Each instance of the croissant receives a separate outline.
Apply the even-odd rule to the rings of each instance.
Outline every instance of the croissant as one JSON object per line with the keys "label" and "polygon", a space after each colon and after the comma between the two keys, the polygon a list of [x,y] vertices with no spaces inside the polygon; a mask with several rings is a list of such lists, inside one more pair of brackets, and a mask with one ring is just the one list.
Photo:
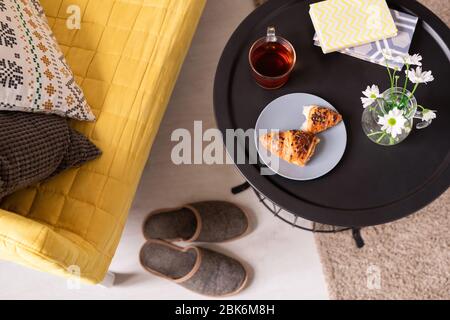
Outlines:
{"label": "croissant", "polygon": [[301,129],[308,132],[315,133],[319,133],[328,129],[335,126],[342,121],[342,116],[335,111],[328,108],[313,105],[309,106],[305,106],[303,110],[303,114],[305,115],[306,119]]}
{"label": "croissant", "polygon": [[314,134],[298,130],[291,130],[283,132],[275,133],[270,133],[260,136],[260,141],[263,147],[270,151],[273,154],[293,164],[301,166],[305,166],[313,155],[316,147],[320,140]]}

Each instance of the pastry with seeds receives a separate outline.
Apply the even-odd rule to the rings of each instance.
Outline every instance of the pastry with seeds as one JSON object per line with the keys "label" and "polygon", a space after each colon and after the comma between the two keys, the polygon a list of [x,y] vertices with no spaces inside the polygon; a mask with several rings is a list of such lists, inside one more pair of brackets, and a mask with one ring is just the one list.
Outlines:
{"label": "pastry with seeds", "polygon": [[301,129],[308,132],[315,133],[319,133],[335,126],[342,121],[342,116],[337,112],[331,109],[314,105],[309,106],[305,106],[303,110],[303,114],[305,115],[306,119]]}
{"label": "pastry with seeds", "polygon": [[290,130],[283,132],[272,132],[261,136],[260,141],[263,147],[270,151],[273,154],[295,165],[304,166],[308,163],[313,155],[316,147],[321,140],[312,133],[299,130]]}

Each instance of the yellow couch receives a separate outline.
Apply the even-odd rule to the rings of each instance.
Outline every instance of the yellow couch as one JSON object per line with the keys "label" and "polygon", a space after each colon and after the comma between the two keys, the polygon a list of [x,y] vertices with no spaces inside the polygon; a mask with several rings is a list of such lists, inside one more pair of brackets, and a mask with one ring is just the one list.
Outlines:
{"label": "yellow couch", "polygon": [[[41,0],[51,27],[97,118],[95,123],[72,122],[73,126],[85,134],[103,150],[103,157],[78,169],[68,171],[57,177],[40,185],[20,191],[3,200],[0,206],[0,257],[35,269],[67,277],[79,268],[82,281],[94,284],[103,281],[116,249],[141,175],[182,63],[195,30],[206,0]],[[69,30],[66,26],[67,8],[75,4],[81,8],[82,23],[80,30]]]}

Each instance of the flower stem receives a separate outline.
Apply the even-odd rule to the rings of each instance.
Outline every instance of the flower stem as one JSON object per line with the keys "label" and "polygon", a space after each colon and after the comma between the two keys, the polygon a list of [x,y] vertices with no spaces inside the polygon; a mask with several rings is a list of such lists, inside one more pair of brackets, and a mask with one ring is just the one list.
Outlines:
{"label": "flower stem", "polygon": [[413,96],[418,87],[419,83],[416,83],[414,86],[414,87],[410,95],[409,94],[409,99]]}
{"label": "flower stem", "polygon": [[384,113],[384,108],[381,104],[380,100],[382,99],[378,98],[377,97],[376,101],[381,111],[382,110]]}
{"label": "flower stem", "polygon": [[409,66],[410,68],[409,64],[406,64],[406,73],[405,80],[402,93],[403,93],[403,95],[405,94],[407,85],[408,83],[408,76]]}
{"label": "flower stem", "polygon": [[394,84],[394,80],[391,73],[390,69],[388,65],[386,65],[390,81],[390,85],[392,90]]}
{"label": "flower stem", "polygon": [[392,89],[394,81],[394,80],[391,73],[389,66],[388,60],[387,59],[385,60],[386,64],[386,68],[389,76],[391,87]]}
{"label": "flower stem", "polygon": [[376,141],[378,144],[386,135],[386,134],[384,131],[383,133]]}
{"label": "flower stem", "polygon": [[384,133],[382,132],[384,131],[376,131],[378,132],[373,132],[366,135],[369,137],[374,136],[380,134]]}
{"label": "flower stem", "polygon": [[395,78],[395,77],[397,70],[398,69],[394,69],[394,70],[392,74],[392,81],[391,88],[390,92],[391,90],[391,96],[393,92],[394,91],[394,87],[396,87],[396,82],[397,82]]}

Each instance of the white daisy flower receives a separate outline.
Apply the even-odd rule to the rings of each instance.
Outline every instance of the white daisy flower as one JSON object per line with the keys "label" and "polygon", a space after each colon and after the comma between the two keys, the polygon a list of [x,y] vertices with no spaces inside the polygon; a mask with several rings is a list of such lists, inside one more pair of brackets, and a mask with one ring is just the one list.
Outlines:
{"label": "white daisy flower", "polygon": [[420,66],[422,65],[421,60],[422,60],[422,56],[418,54],[410,55],[409,56],[408,54],[403,57],[404,63],[408,64],[409,65],[415,65]]}
{"label": "white daisy flower", "polygon": [[374,85],[370,86],[367,86],[366,90],[362,92],[365,97],[361,97],[362,105],[363,103],[363,108],[365,108],[369,106],[374,103],[376,99],[381,97],[378,86]]}
{"label": "white daisy flower", "polygon": [[399,67],[395,65],[393,66],[389,65],[389,62],[399,63],[401,64],[405,63],[405,60],[403,56],[399,55],[397,55],[395,56],[391,49],[385,48],[387,49],[382,49],[382,54],[389,67],[398,71],[401,69]]}
{"label": "white daisy flower", "polygon": [[386,49],[382,49],[381,52],[385,60],[389,61],[393,61],[397,58],[395,56],[394,58],[393,52],[388,48],[384,48]]}
{"label": "white daisy flower", "polygon": [[389,134],[394,138],[395,138],[403,132],[401,131],[405,128],[405,124],[407,120],[404,116],[403,117],[402,111],[397,108],[392,109],[394,110],[389,111],[389,113],[384,115],[385,116],[379,116],[378,124],[382,126],[381,130],[382,130]]}
{"label": "white daisy flower", "polygon": [[416,69],[405,71],[409,79],[412,83],[425,83],[430,82],[434,80],[434,78],[431,71],[427,71],[423,72],[421,67],[417,67]]}
{"label": "white daisy flower", "polygon": [[431,121],[436,118],[436,112],[428,109],[424,109],[422,112],[422,120],[427,122]]}

